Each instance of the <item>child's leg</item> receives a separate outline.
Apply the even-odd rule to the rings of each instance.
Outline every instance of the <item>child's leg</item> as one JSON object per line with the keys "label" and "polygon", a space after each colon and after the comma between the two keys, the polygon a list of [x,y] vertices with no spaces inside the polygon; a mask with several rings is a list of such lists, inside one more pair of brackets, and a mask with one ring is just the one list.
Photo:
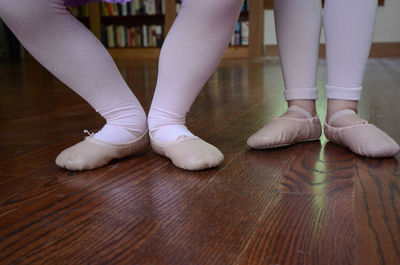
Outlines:
{"label": "child's leg", "polygon": [[[316,77],[321,26],[321,0],[304,0],[300,1],[286,0],[274,1],[275,24],[280,58],[285,85],[285,97],[288,102],[289,108],[281,117],[281,119],[276,119],[261,129],[249,138],[248,143],[251,147],[259,149],[266,148],[270,148],[292,144],[298,142],[318,139],[321,133],[321,128],[316,117],[315,102],[317,95]],[[296,107],[300,107],[307,112],[305,113]]]}
{"label": "child's leg", "polygon": [[328,109],[325,130],[326,138],[349,147],[354,152],[361,155],[374,157],[391,156],[399,151],[398,145],[385,133],[372,125],[368,124],[356,114],[358,101],[361,94],[363,77],[370,50],[375,22],[377,5],[377,0],[327,0],[325,8],[325,25],[327,56],[327,79],[326,93],[328,100]]}
{"label": "child's leg", "polygon": [[[140,104],[123,79],[112,59],[106,50],[90,31],[86,28],[67,11],[64,5],[64,0],[0,0],[0,15],[3,20],[15,34],[27,50],[44,66],[58,78],[82,97],[98,112],[105,118],[106,124],[101,131],[94,135],[96,139],[115,144],[131,143],[146,132],[147,128],[145,114]],[[80,159],[84,161],[90,154],[85,153]]]}
{"label": "child's leg", "polygon": [[[222,1],[208,0],[185,0],[179,13],[165,41],[161,51],[157,84],[155,93],[149,115],[149,129],[154,140],[165,142],[175,141],[180,137],[194,138],[193,134],[185,127],[185,116],[199,92],[216,68],[228,44],[241,9],[242,0],[226,0]],[[198,155],[197,160],[221,158],[222,154],[216,155],[216,149],[209,149],[205,148],[201,154],[194,148],[192,152]],[[208,165],[215,165],[219,163],[215,162]],[[194,168],[201,169],[200,165]]]}
{"label": "child's leg", "polygon": [[98,112],[106,119],[106,125],[95,137],[108,142],[118,143],[129,142],[146,132],[146,119],[145,114],[140,104],[123,79],[111,57],[103,46],[90,31],[69,13],[64,6],[64,0],[20,0],[16,1],[10,0],[0,0],[0,16],[18,38],[24,46],[36,59],[59,79],[82,97]]}
{"label": "child's leg", "polygon": [[357,110],[357,104],[361,94],[363,77],[370,50],[375,22],[377,4],[377,0],[355,0],[351,1],[341,0],[328,0],[325,7],[324,26],[326,39],[327,61],[327,78],[326,95],[329,101],[327,119],[335,112],[343,108],[352,108]]}
{"label": "child's leg", "polygon": [[284,0],[280,0],[274,3],[275,24],[280,58],[285,85],[285,97],[289,104],[296,102],[312,114],[315,114],[315,106],[314,102],[317,97],[317,88],[316,84],[317,78],[317,68],[321,27],[321,1],[317,0],[304,0],[300,1]]}

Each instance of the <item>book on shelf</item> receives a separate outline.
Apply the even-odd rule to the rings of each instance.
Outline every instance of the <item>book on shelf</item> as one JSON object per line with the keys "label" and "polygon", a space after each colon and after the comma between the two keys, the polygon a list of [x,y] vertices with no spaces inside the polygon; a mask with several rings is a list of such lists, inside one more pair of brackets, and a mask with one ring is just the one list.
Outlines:
{"label": "book on shelf", "polygon": [[160,10],[161,14],[165,14],[165,3],[164,5],[165,0],[159,0],[157,1],[161,1],[161,5]]}
{"label": "book on shelf", "polygon": [[143,46],[142,39],[142,28],[138,27],[134,27],[136,28],[131,28],[133,34],[132,38],[132,47],[141,47]]}
{"label": "book on shelf", "polygon": [[123,16],[146,15],[152,15],[165,14],[165,0],[133,0],[124,4],[116,4],[101,2],[101,15],[106,17],[113,16]]}
{"label": "book on shelf", "polygon": [[249,44],[249,34],[250,32],[249,23],[248,21],[244,21],[240,22],[239,20],[236,25],[233,33],[232,36],[230,43],[231,46],[248,46]]}
{"label": "book on shelf", "polygon": [[128,47],[133,47],[134,40],[133,37],[133,33],[131,28],[128,28],[127,31],[127,43]]}
{"label": "book on shelf", "polygon": [[116,29],[116,34],[117,44],[116,42],[117,47],[122,47],[120,48],[126,47],[126,30],[125,26],[117,26]]}
{"label": "book on shelf", "polygon": [[119,9],[117,4],[106,3],[108,14],[110,14],[112,16],[118,16],[119,14]]}
{"label": "book on shelf", "polygon": [[122,4],[124,5],[120,5],[121,9],[121,16],[128,16],[129,12],[128,11],[128,5],[126,4]]}
{"label": "book on shelf", "polygon": [[156,1],[154,0],[143,0],[144,4],[145,14],[151,15],[155,15],[156,13]]}
{"label": "book on shelf", "polygon": [[106,41],[107,47],[114,48],[115,46],[115,33],[114,35],[115,30],[113,25],[110,25],[105,28],[106,30]]}
{"label": "book on shelf", "polygon": [[240,27],[241,25],[240,40],[240,45],[249,45],[249,22],[247,21],[242,21]]}
{"label": "book on shelf", "polygon": [[129,27],[122,25],[114,26],[116,25],[110,25],[104,26],[103,24],[102,31],[102,41],[104,45],[108,48],[125,48],[148,47],[161,47],[163,40],[163,29],[161,25],[143,25],[139,27]]}
{"label": "book on shelf", "polygon": [[249,0],[244,0],[242,7],[242,11],[249,11]]}
{"label": "book on shelf", "polygon": [[148,29],[147,25],[143,25],[142,28],[142,46],[144,47],[148,47]]}
{"label": "book on shelf", "polygon": [[240,44],[240,40],[241,26],[241,22],[237,22],[235,28],[234,32],[232,36],[231,45],[234,46],[239,46]]}
{"label": "book on shelf", "polygon": [[[249,44],[249,38],[250,28],[249,21],[245,18],[243,19],[239,19],[235,27],[230,43],[231,46],[248,46]],[[243,3],[242,8],[242,12],[247,12],[249,9],[249,0],[245,0]]]}
{"label": "book on shelf", "polygon": [[156,40],[156,45],[157,47],[161,47],[163,43],[163,30],[162,26],[157,26],[154,28]]}
{"label": "book on shelf", "polygon": [[181,0],[176,0],[176,14],[178,14],[181,8],[182,2]]}

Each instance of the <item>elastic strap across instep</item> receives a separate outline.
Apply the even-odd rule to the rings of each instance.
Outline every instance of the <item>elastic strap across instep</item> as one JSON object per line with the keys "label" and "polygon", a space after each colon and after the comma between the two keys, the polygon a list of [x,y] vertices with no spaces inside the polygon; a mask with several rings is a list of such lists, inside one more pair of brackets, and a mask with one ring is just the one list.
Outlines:
{"label": "elastic strap across instep", "polygon": [[310,113],[304,109],[296,105],[293,105],[289,107],[287,111],[294,111],[302,114],[308,119],[312,118],[312,117],[311,113]]}
{"label": "elastic strap across instep", "polygon": [[357,112],[352,109],[344,109],[339,111],[338,111],[333,114],[332,115],[329,120],[328,123],[329,124],[330,124],[338,118],[342,116],[352,114],[357,114],[355,113]]}

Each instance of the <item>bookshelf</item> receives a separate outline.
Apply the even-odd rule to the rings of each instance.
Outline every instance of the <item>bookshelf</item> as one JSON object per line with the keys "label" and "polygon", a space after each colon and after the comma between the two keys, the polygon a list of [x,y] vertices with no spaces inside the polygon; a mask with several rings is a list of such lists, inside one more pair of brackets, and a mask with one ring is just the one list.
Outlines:
{"label": "bookshelf", "polygon": [[[164,14],[157,14],[149,15],[139,14],[124,16],[102,16],[102,3],[96,2],[89,3],[84,15],[77,18],[86,25],[94,33],[96,37],[102,40],[102,25],[123,25],[127,27],[139,26],[143,24],[147,24],[162,25],[164,38],[171,27],[177,14],[176,0],[164,0]],[[260,57],[264,55],[263,39],[264,13],[264,1],[256,0],[249,0],[249,11],[243,11],[240,16],[239,21],[249,21],[249,45],[230,46],[224,54],[224,58],[239,58]],[[132,48],[107,48],[113,58],[117,59],[150,58],[158,58],[160,51],[160,47],[136,47]]]}

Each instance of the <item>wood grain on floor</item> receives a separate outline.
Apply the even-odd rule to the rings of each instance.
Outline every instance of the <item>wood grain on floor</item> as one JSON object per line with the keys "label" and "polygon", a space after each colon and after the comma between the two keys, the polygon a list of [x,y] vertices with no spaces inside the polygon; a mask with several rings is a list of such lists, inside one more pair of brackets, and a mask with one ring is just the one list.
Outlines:
{"label": "wood grain on floor", "polygon": [[[70,172],[57,167],[54,163],[55,156],[65,148],[83,139],[83,129],[93,131],[100,128],[104,122],[89,105],[36,63],[0,62],[0,264],[232,264],[377,265],[400,265],[400,181],[399,156],[381,160],[358,157],[346,149],[328,142],[324,136],[318,141],[265,151],[250,150],[246,144],[247,138],[275,116],[285,111],[280,63],[274,59],[224,60],[196,100],[187,118],[188,127],[197,135],[217,146],[225,154],[225,160],[219,168],[196,172],[188,172],[175,168],[168,160],[153,153],[150,149],[146,154],[117,161],[106,167],[86,172]],[[360,110],[361,115],[384,130],[400,143],[400,114],[398,106],[400,95],[400,59],[371,59],[368,64]],[[157,61],[140,61],[118,61],[121,72],[147,111],[153,95],[157,71]],[[318,88],[320,89],[318,112],[323,120],[326,106],[323,89],[326,78],[325,61],[320,61]]]}

